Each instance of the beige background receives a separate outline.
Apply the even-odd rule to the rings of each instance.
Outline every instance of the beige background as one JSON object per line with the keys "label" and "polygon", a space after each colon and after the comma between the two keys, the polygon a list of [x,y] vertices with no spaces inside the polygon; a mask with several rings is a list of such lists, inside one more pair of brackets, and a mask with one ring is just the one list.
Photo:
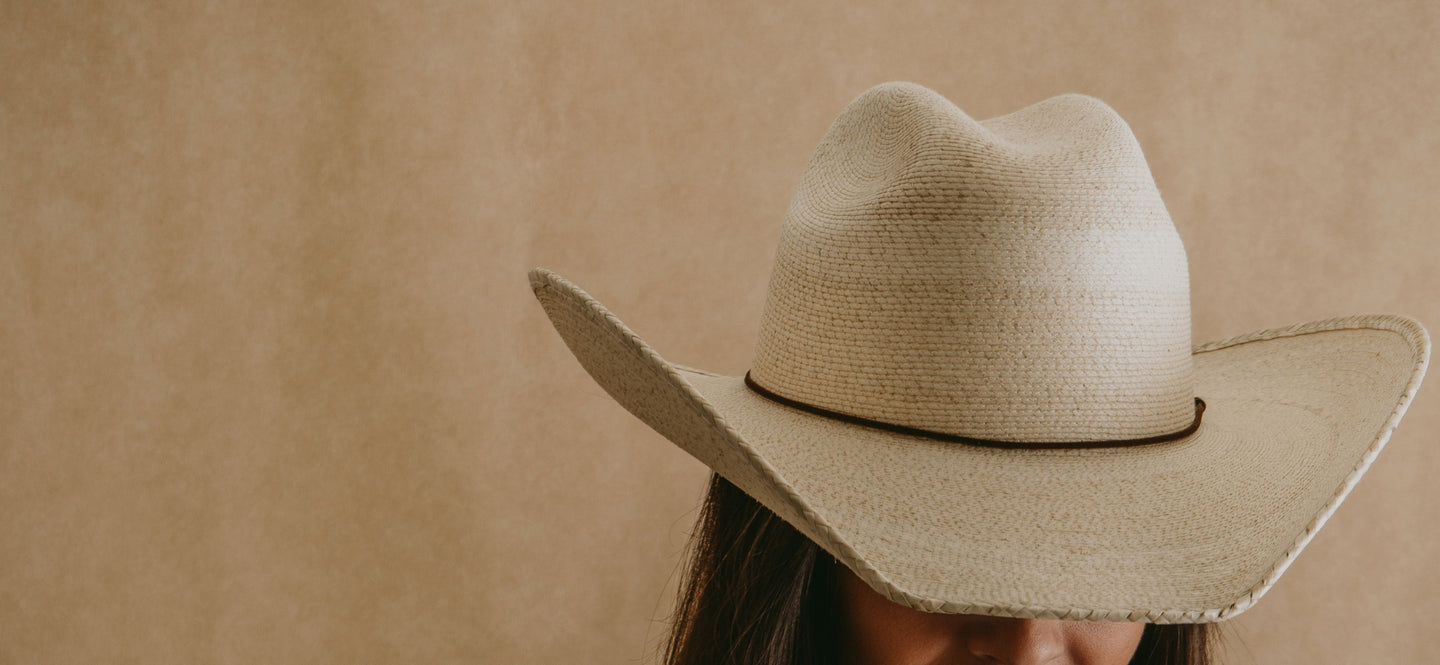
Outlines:
{"label": "beige background", "polygon": [[[538,264],[560,271],[603,301],[671,360],[737,374],[747,368],[780,219],[809,152],[844,104],[874,83],[902,78],[931,86],[982,120],[1067,91],[1100,96],[1132,124],[1190,255],[1196,342],[1347,312],[1402,312],[1439,328],[1440,39],[1436,3],[1022,3],[1016,2],[730,3],[47,3],[10,0],[0,10],[0,663],[526,663],[643,661],[662,633],[669,585],[705,479],[704,469],[613,404],[570,356],[528,291],[524,271]],[[1431,377],[1384,456],[1271,595],[1231,625],[1230,663],[1422,662],[1440,650],[1440,534],[1435,525],[1439,377]]]}

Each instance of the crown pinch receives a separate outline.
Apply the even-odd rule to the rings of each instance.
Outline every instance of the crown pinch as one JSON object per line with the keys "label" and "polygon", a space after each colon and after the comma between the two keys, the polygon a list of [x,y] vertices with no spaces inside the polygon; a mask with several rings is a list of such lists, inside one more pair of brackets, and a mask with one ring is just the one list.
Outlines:
{"label": "crown pinch", "polygon": [[1170,436],[1198,422],[1191,356],[1188,267],[1184,250],[1130,128],[1102,101],[1081,95],[1064,95],[985,122],[976,122],[940,95],[914,84],[890,83],[869,90],[839,115],[812,156],[785,217],[751,372],[753,386],[826,412],[964,439],[1061,444],[1139,440]]}

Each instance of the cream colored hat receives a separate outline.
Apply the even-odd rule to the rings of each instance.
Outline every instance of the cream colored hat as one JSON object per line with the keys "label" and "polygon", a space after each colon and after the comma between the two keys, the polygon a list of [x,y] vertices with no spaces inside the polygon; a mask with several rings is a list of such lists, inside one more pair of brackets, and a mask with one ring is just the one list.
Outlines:
{"label": "cream colored hat", "polygon": [[1414,320],[1398,315],[1360,315],[1302,323],[1192,347],[1187,257],[1136,139],[1121,117],[1098,98],[1065,94],[990,120],[976,121],[940,95],[919,85],[899,82],[874,86],[842,110],[811,157],[785,216],[752,366],[745,377],[721,375],[668,362],[587,293],[553,272],[535,268],[529,281],[557,330],[586,370],[625,408],[791,523],[890,600],[928,612],[1177,623],[1221,621],[1247,609],[1270,588],[1347,495],[1387,441],[1420,385],[1430,350],[1427,332]]}

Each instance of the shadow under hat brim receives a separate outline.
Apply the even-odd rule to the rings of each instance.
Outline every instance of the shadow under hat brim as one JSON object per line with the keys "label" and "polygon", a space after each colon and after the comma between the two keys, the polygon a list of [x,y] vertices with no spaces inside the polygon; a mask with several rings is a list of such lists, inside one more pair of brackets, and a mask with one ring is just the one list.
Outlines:
{"label": "shadow under hat brim", "polygon": [[1188,623],[1220,621],[1245,611],[1270,588],[1348,494],[1384,445],[1418,389],[1428,361],[1430,339],[1417,321],[1398,315],[1358,315],[1262,331],[1194,347],[1196,392],[1207,404],[1201,427],[1187,438],[1165,443],[1115,448],[994,448],[947,442],[849,423],[779,404],[748,389],[740,377],[717,375],[666,361],[593,298],[557,274],[538,268],[529,273],[532,287],[558,332],[585,369],[623,407],[792,524],[892,601],[923,611],[1064,619]]}

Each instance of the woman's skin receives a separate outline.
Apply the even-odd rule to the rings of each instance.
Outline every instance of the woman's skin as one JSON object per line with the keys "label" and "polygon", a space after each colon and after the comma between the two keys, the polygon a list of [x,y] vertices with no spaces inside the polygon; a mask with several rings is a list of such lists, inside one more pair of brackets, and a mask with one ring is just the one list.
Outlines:
{"label": "woman's skin", "polygon": [[1127,665],[1142,637],[1143,623],[1064,621],[926,613],[891,602],[865,584],[849,569],[839,565],[844,649],[848,665]]}

